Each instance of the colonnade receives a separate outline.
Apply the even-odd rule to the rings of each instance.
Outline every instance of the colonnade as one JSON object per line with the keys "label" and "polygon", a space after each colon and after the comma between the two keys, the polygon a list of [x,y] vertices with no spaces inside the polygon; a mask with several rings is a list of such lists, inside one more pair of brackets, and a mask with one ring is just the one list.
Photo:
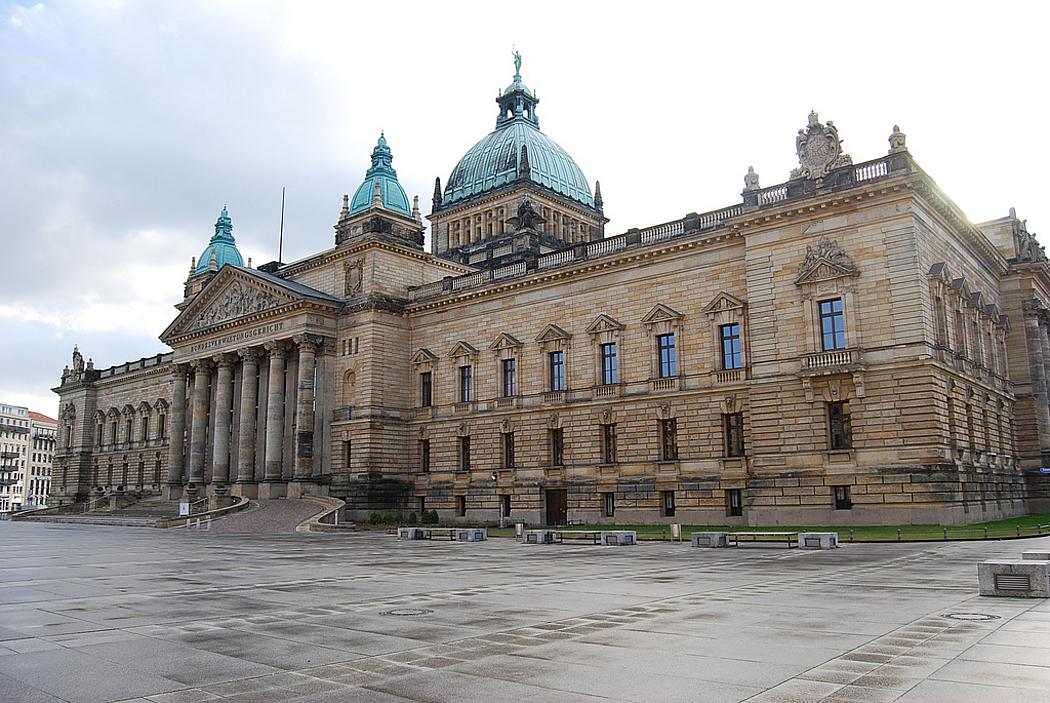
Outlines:
{"label": "colonnade", "polygon": [[324,376],[317,356],[325,349],[325,338],[305,333],[289,340],[273,340],[260,347],[250,347],[174,365],[167,483],[175,492],[186,483],[201,488],[207,483],[246,485],[318,480],[321,467],[314,459],[314,437],[323,430],[323,419],[318,415],[315,388]]}

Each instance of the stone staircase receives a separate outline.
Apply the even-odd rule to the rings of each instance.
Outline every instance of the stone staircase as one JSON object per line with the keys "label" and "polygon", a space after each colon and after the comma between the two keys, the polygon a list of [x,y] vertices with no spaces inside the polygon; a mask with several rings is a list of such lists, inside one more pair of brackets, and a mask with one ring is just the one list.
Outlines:
{"label": "stone staircase", "polygon": [[40,522],[79,524],[92,524],[116,526],[151,527],[158,519],[176,517],[179,511],[179,502],[163,500],[155,497],[149,497],[114,511],[98,510],[86,513],[71,513],[28,516],[24,519]]}

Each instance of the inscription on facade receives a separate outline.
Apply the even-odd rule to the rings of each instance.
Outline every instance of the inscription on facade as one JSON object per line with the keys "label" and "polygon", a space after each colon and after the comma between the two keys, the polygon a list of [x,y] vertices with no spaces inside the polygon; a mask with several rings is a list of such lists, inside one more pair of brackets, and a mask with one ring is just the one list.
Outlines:
{"label": "inscription on facade", "polygon": [[233,333],[216,339],[207,341],[192,345],[188,348],[190,353],[195,353],[216,348],[243,341],[264,336],[278,332],[283,328],[283,322],[276,322],[267,325],[242,332]]}

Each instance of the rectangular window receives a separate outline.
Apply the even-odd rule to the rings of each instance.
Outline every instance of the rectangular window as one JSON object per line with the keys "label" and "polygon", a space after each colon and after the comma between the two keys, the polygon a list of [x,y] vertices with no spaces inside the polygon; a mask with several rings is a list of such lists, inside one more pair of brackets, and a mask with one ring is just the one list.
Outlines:
{"label": "rectangular window", "polygon": [[421,407],[428,407],[432,406],[432,395],[433,391],[432,372],[420,372],[420,393],[421,391],[420,403]]}
{"label": "rectangular window", "polygon": [[142,418],[141,429],[141,440],[144,444],[148,439],[150,419],[147,415]]}
{"label": "rectangular window", "polygon": [[675,491],[664,491],[661,493],[662,499],[662,515],[666,517],[675,517]]}
{"label": "rectangular window", "polygon": [[660,378],[674,377],[677,373],[676,368],[676,359],[675,334],[665,334],[657,336],[657,347],[659,363],[658,374]]}
{"label": "rectangular window", "polygon": [[420,451],[420,460],[421,470],[424,472],[429,472],[431,460],[430,453],[430,439],[423,439],[419,441]]}
{"label": "rectangular window", "polygon": [[501,517],[506,518],[510,517],[511,513],[511,496],[508,494],[500,495]]}
{"label": "rectangular window", "polygon": [[549,391],[563,391],[565,387],[564,351],[555,351],[549,353],[549,378],[550,382]]}
{"label": "rectangular window", "polygon": [[502,455],[502,468],[507,469],[513,469],[515,466],[515,454],[514,435],[511,431],[506,433],[501,433]]}
{"label": "rectangular window", "polygon": [[110,444],[115,445],[117,442],[117,422],[113,421],[111,424],[110,440]]}
{"label": "rectangular window", "polygon": [[564,462],[564,436],[562,428],[554,428],[549,431],[549,442],[551,466],[561,466]]}
{"label": "rectangular window", "polygon": [[723,324],[719,328],[722,368],[724,370],[738,369],[743,367],[743,358],[741,340],[741,325],[737,323]]}
{"label": "rectangular window", "polygon": [[505,397],[512,397],[517,395],[516,366],[516,359],[512,358],[502,360],[502,395]]}
{"label": "rectangular window", "polygon": [[470,471],[470,436],[459,437],[459,469],[462,471]]}
{"label": "rectangular window", "polygon": [[725,443],[725,456],[730,457],[741,457],[745,455],[744,446],[744,426],[742,413],[723,414],[724,437]]}
{"label": "rectangular window", "polygon": [[727,511],[727,516],[742,516],[742,489],[729,489],[726,491]]}
{"label": "rectangular window", "polygon": [[457,497],[457,516],[462,517],[466,516],[466,495],[461,495]]}
{"label": "rectangular window", "polygon": [[601,357],[601,376],[603,385],[609,385],[618,383],[618,370],[617,347],[616,343],[607,343],[601,345],[600,349]]}
{"label": "rectangular window", "polygon": [[473,396],[473,389],[472,366],[460,366],[459,373],[459,398],[460,402],[470,402]]}
{"label": "rectangular window", "polygon": [[600,455],[601,464],[611,464],[616,463],[616,428],[615,424],[602,424],[600,427]]}
{"label": "rectangular window", "polygon": [[345,467],[349,469],[351,465],[351,459],[352,455],[351,446],[351,440],[343,440],[343,458]]}
{"label": "rectangular window", "polygon": [[673,461],[678,459],[677,436],[677,420],[673,418],[672,419],[660,420],[661,456],[661,461]]}
{"label": "rectangular window", "polygon": [[418,511],[421,518],[426,509],[426,496],[418,496]]}
{"label": "rectangular window", "polygon": [[158,420],[158,438],[162,440],[166,438],[166,414],[160,414]]}
{"label": "rectangular window", "polygon": [[834,500],[836,510],[848,510],[852,508],[851,488],[847,485],[842,486],[833,486]]}
{"label": "rectangular window", "polygon": [[852,431],[849,401],[828,402],[829,445],[831,450],[843,450],[852,448]]}
{"label": "rectangular window", "polygon": [[612,492],[606,492],[602,494],[603,500],[603,517],[614,517],[615,511],[615,494]]}
{"label": "rectangular window", "polygon": [[126,420],[125,435],[125,442],[129,444],[133,441],[133,420],[129,418]]}
{"label": "rectangular window", "polygon": [[846,348],[844,313],[843,302],[841,298],[836,298],[831,300],[819,301],[819,306],[822,342],[822,350],[827,351],[842,349]]}

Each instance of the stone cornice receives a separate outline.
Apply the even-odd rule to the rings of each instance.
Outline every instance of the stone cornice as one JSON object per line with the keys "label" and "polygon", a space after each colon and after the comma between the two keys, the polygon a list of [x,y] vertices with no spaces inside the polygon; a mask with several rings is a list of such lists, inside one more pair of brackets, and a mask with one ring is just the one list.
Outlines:
{"label": "stone cornice", "polygon": [[532,181],[515,181],[500,188],[454,204],[430,213],[425,217],[432,222],[437,218],[443,219],[447,216],[455,216],[487,204],[493,204],[505,199],[510,194],[516,190],[529,190],[547,199],[566,205],[566,209],[581,213],[590,218],[596,219],[604,224],[610,221],[602,213],[595,209],[591,209],[565,196]]}
{"label": "stone cornice", "polygon": [[416,303],[408,303],[405,307],[406,315],[466,302],[490,295],[495,296],[510,291],[544,284],[575,276],[682,252],[735,239],[742,239],[742,234],[723,227],[717,230],[674,238],[650,245],[622,250],[613,254],[591,259],[584,259],[572,264],[552,269],[540,270],[523,276],[505,279],[496,285],[466,290],[461,294],[423,300]]}
{"label": "stone cornice", "polygon": [[285,317],[291,313],[312,311],[325,312],[331,314],[337,313],[341,306],[305,299],[292,302],[242,317],[232,319],[211,327],[196,330],[177,336],[173,336],[164,341],[173,347],[192,340],[209,336],[248,324],[254,324],[277,318]]}

